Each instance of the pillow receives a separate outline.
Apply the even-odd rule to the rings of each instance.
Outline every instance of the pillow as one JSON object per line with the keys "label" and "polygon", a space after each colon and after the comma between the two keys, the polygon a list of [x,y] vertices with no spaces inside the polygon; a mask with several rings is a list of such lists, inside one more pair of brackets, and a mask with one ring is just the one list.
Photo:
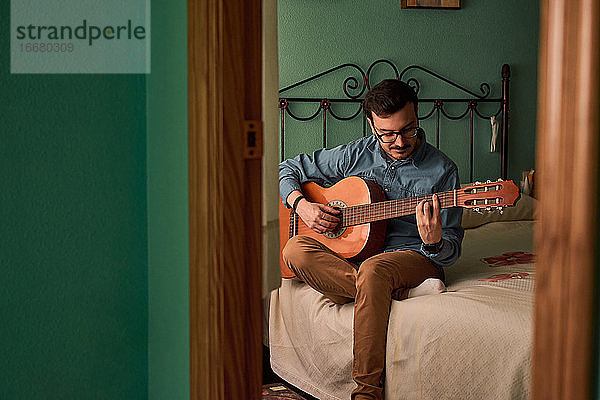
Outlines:
{"label": "pillow", "polygon": [[536,218],[535,212],[537,200],[536,200],[528,195],[521,193],[521,195],[514,206],[504,208],[502,215],[498,210],[488,211],[482,211],[483,215],[471,209],[463,209],[462,226],[466,229],[473,228],[492,222],[516,221],[521,220],[535,220]]}

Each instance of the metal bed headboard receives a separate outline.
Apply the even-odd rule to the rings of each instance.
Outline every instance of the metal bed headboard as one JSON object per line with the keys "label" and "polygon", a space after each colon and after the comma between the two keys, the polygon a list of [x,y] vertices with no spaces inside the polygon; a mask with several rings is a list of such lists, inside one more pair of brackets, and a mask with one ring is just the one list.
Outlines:
{"label": "metal bed headboard", "polygon": [[[435,114],[436,138],[436,147],[439,148],[440,136],[440,115],[450,120],[461,120],[469,115],[470,147],[469,159],[470,171],[470,181],[473,181],[474,118],[489,119],[502,113],[501,124],[501,169],[500,174],[502,179],[507,179],[508,128],[509,116],[509,90],[510,68],[507,63],[502,66],[502,86],[501,98],[487,98],[490,94],[490,85],[484,82],[479,85],[481,94],[476,93],[426,68],[416,65],[408,66],[401,71],[389,60],[382,59],[374,62],[368,67],[366,72],[356,64],[348,63],[340,65],[279,90],[280,97],[279,101],[281,128],[281,162],[284,158],[285,130],[285,119],[286,115],[297,121],[310,121],[322,113],[322,121],[323,147],[327,147],[327,123],[328,115],[339,121],[347,121],[355,119],[362,113],[363,136],[367,135],[366,116],[362,108],[363,93],[370,88],[370,77],[373,70],[378,64],[388,64],[394,72],[396,79],[402,80],[410,70],[419,70],[469,95],[461,98],[419,98],[418,103],[432,103],[432,109],[424,115],[418,115],[418,120],[427,120]],[[347,98],[287,97],[282,97],[283,93],[346,67],[355,68],[359,74],[359,78],[351,76],[346,78],[343,83],[343,92]],[[306,117],[296,116],[289,107],[293,103],[313,103],[317,105],[317,109],[313,114]],[[359,105],[355,113],[346,117],[336,114],[330,106],[337,103],[355,103]],[[463,113],[456,115],[449,114],[443,107],[448,103],[463,103],[467,106]],[[498,103],[498,109],[494,114],[484,115],[478,109],[479,103]],[[406,81],[418,94],[420,87],[419,81],[413,77],[409,77]],[[355,91],[362,88],[358,94],[352,95],[348,89]]]}

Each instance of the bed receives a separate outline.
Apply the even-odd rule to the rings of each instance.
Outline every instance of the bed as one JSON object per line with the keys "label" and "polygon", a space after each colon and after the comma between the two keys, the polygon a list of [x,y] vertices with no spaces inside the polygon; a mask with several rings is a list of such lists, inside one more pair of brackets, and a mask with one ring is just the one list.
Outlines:
{"label": "bed", "polygon": [[[504,213],[483,213],[479,210],[465,210],[463,217],[465,232],[462,255],[456,264],[445,269],[447,289],[445,293],[392,302],[387,341],[385,387],[385,399],[528,399],[530,395],[533,293],[534,282],[533,227],[535,219],[535,199],[523,194],[516,206],[506,209]],[[320,399],[348,399],[355,385],[351,378],[353,303],[338,306],[302,282],[283,278],[281,287],[270,293],[268,337],[271,367],[283,380]],[[499,109],[494,115],[502,114],[501,177],[506,178],[508,107],[508,65],[502,68],[502,97],[498,99]],[[471,91],[467,99],[468,108],[462,117],[469,116],[471,137],[469,178],[473,177],[473,118],[479,114],[482,119],[490,115],[481,115],[473,102],[487,99],[489,87],[483,98],[473,100]],[[440,99],[429,99],[433,105],[430,113],[419,115],[420,119],[437,116],[436,141],[439,148],[439,116],[447,114]],[[289,105],[289,98],[279,101],[282,109],[282,134],[284,130],[284,113]],[[363,76],[367,87],[374,62]],[[326,143],[326,125],[324,121],[323,134]]]}

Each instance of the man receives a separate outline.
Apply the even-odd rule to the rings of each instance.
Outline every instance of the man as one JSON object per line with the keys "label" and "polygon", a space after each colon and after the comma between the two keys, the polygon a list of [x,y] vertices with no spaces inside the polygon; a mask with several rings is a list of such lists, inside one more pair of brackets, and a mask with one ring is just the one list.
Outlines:
{"label": "man", "polygon": [[[391,299],[400,300],[420,295],[438,293],[445,291],[443,267],[453,264],[459,258],[463,233],[461,225],[462,208],[441,209],[438,198],[432,194],[431,201],[422,201],[416,207],[414,215],[388,220],[386,236],[382,252],[356,265],[327,248],[316,240],[306,236],[296,236],[290,239],[283,250],[283,259],[292,272],[299,278],[331,300],[340,304],[355,300],[354,311],[353,378],[357,385],[352,394],[352,399],[383,399],[386,335]],[[333,149],[320,149],[311,156],[304,154],[280,163],[280,195],[310,228],[319,233],[335,230],[340,221],[338,210],[322,204],[309,202],[301,193],[301,183],[314,181],[322,185],[331,185],[348,176],[358,176],[377,182],[390,200],[434,193],[459,188],[459,179],[456,165],[444,154],[426,142],[424,132],[418,125],[417,112],[417,96],[410,86],[398,80],[384,80],[369,91],[365,97],[363,105],[373,134]]]}

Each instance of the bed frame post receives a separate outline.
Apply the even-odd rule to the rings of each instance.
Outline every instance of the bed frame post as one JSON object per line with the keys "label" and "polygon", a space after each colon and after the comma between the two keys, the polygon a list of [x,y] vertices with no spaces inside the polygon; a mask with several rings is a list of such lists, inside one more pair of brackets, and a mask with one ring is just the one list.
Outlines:
{"label": "bed frame post", "polygon": [[504,64],[502,68],[502,144],[501,167],[501,178],[505,181],[507,178],[508,139],[509,110],[509,89],[510,71],[510,67],[508,64]]}
{"label": "bed frame post", "polygon": [[279,101],[280,115],[280,162],[284,161],[284,148],[285,142],[284,137],[285,133],[285,112],[288,106],[288,100],[286,99],[280,99]]}

